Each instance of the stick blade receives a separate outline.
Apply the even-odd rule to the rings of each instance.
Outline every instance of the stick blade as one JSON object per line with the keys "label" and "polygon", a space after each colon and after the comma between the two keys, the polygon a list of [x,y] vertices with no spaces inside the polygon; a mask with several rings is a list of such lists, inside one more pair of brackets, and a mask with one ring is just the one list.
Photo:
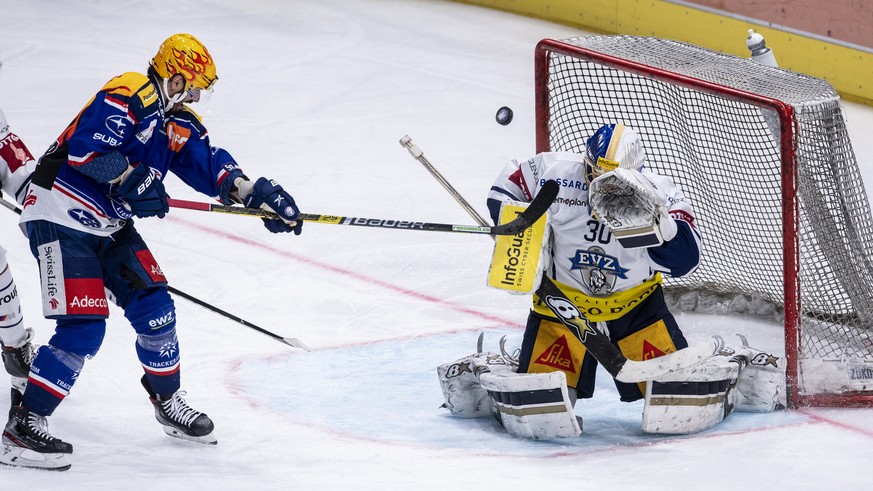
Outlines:
{"label": "stick blade", "polygon": [[491,228],[491,235],[515,235],[532,226],[548,209],[553,203],[560,189],[559,184],[553,180],[548,180],[543,185],[530,204],[516,219],[508,223],[496,226]]}
{"label": "stick blade", "polygon": [[719,337],[713,337],[708,341],[702,342],[663,356],[643,361],[637,361],[627,360],[615,377],[619,382],[636,383],[654,380],[674,372],[691,367],[709,359],[720,351],[724,346],[724,341]]}
{"label": "stick blade", "polygon": [[298,339],[296,338],[283,337],[278,340],[290,346],[297,348],[302,349],[308,352],[311,352],[311,350],[308,346]]}

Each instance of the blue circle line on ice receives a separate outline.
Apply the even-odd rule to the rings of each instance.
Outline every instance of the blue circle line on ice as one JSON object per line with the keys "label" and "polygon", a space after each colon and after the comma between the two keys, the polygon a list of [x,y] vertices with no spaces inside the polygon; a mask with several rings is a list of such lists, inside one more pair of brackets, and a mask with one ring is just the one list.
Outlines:
{"label": "blue circle line on ice", "polygon": [[[443,400],[435,367],[475,352],[477,331],[465,331],[386,340],[315,350],[309,353],[291,352],[285,355],[239,360],[230,376],[233,390],[259,407],[288,416],[292,423],[323,427],[326,431],[368,441],[442,449],[455,449],[474,454],[528,457],[547,457],[582,454],[679,441],[686,439],[719,437],[818,422],[798,411],[780,411],[766,414],[734,413],[713,429],[694,435],[671,437],[643,434],[640,428],[642,401],[622,404],[607,372],[599,372],[595,397],[578,403],[575,413],[583,418],[583,435],[577,438],[543,441],[529,441],[510,436],[491,418],[466,419],[456,418],[440,407]],[[501,336],[520,341],[519,329],[486,330],[486,350],[497,351],[497,343]]]}

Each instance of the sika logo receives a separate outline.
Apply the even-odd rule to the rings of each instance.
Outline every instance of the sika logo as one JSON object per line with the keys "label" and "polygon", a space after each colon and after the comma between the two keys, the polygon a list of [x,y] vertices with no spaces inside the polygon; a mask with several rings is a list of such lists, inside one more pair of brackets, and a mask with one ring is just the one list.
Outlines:
{"label": "sika logo", "polygon": [[576,369],[575,365],[572,360],[569,347],[566,338],[563,334],[537,358],[536,363],[548,366],[560,370],[575,373]]}
{"label": "sika logo", "polygon": [[650,360],[665,355],[665,353],[652,344],[645,340],[643,342],[643,360]]}

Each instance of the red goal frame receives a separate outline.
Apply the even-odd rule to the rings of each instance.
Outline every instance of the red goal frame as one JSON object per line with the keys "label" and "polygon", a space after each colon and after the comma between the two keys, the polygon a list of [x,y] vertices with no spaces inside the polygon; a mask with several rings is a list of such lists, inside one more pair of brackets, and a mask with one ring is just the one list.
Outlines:
{"label": "red goal frame", "polygon": [[544,39],[537,44],[535,51],[535,93],[536,149],[537,153],[550,151],[549,120],[550,116],[549,65],[552,54],[576,58],[640,76],[756,106],[774,111],[778,115],[781,125],[780,145],[781,157],[781,208],[783,239],[782,245],[783,269],[785,355],[786,361],[786,392],[788,407],[795,408],[805,406],[834,407],[873,407],[873,392],[802,394],[799,379],[800,328],[801,296],[800,292],[799,221],[797,187],[799,175],[796,151],[796,137],[797,131],[793,107],[783,101],[671,72],[608,55],[552,39]]}

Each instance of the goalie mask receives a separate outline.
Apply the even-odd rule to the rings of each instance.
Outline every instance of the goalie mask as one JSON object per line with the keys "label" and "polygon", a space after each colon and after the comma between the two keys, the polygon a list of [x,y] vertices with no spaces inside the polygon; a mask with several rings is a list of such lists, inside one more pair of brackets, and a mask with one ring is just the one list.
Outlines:
{"label": "goalie mask", "polygon": [[586,168],[585,176],[588,183],[603,174],[619,167],[638,171],[642,170],[646,158],[642,142],[636,131],[621,124],[617,123],[602,126],[587,140],[584,159]]}

